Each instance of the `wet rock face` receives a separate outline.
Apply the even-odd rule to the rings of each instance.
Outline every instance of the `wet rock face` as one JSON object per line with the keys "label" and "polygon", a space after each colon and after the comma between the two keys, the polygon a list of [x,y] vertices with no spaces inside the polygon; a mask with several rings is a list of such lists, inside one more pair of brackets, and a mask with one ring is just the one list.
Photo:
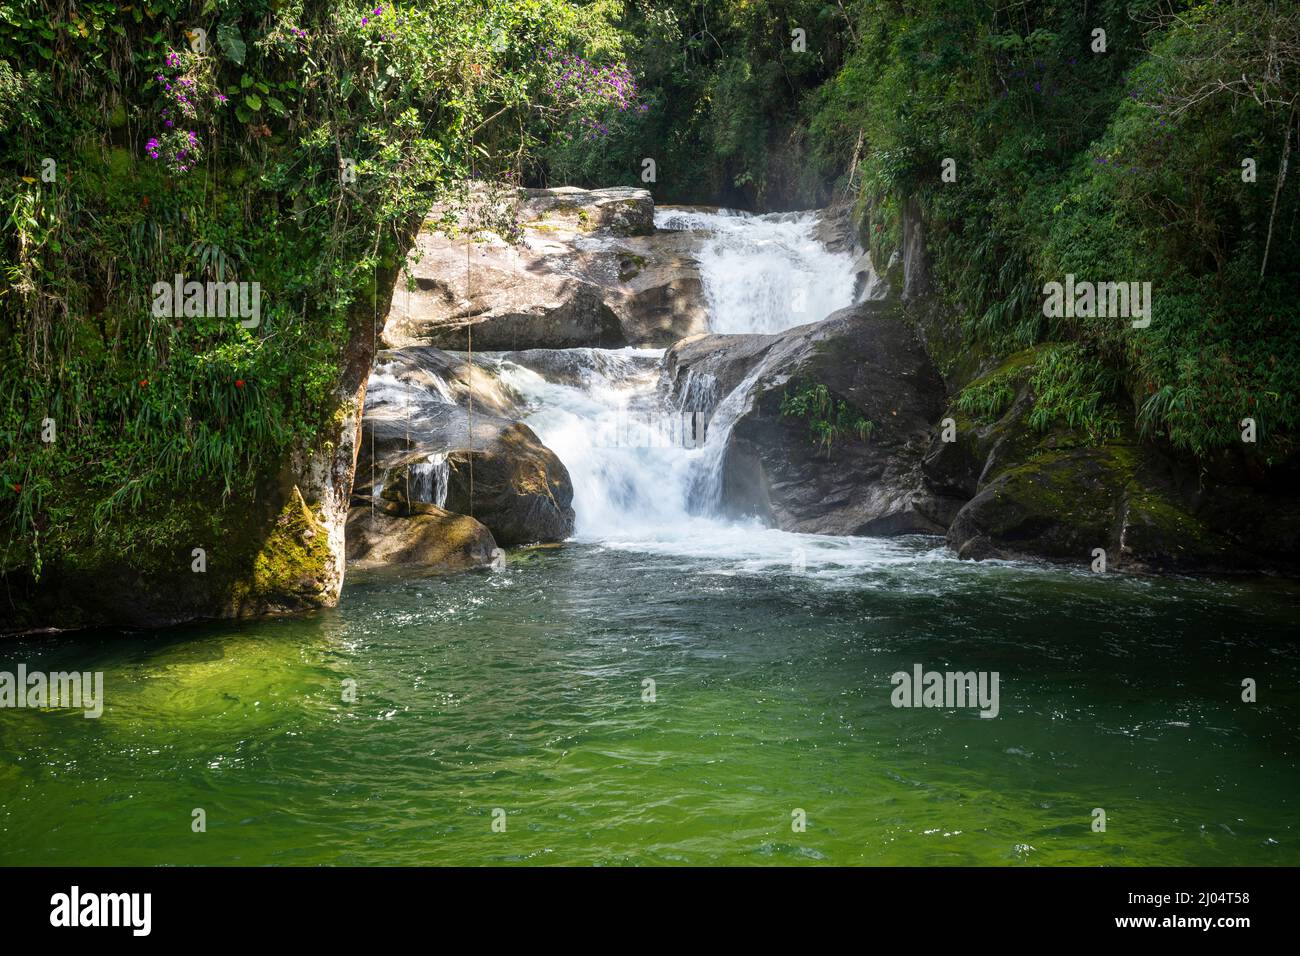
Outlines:
{"label": "wet rock face", "polygon": [[632,368],[645,375],[653,375],[659,367],[659,360],[654,354],[642,355],[622,353],[613,354],[593,349],[573,350],[531,350],[501,353],[497,357],[503,362],[513,363],[536,372],[548,381],[579,387],[586,385],[594,378],[608,379],[625,377]]}
{"label": "wet rock face", "polygon": [[925,245],[924,233],[925,229],[919,203],[913,197],[904,206],[902,217],[902,257],[903,283],[902,296],[905,301],[921,299],[934,292],[930,258]]}
{"label": "wet rock face", "polygon": [[707,327],[707,308],[694,253],[702,239],[688,232],[654,230],[654,204],[647,190],[624,188],[588,190],[568,188],[522,191],[518,214],[523,239],[513,245],[494,233],[480,233],[471,239],[438,231],[441,212],[432,212],[417,240],[419,256],[399,283],[383,334],[384,345],[397,347],[421,344],[459,350],[472,348],[493,351],[584,347],[663,346]]}
{"label": "wet rock face", "polygon": [[852,204],[846,202],[833,205],[819,212],[817,224],[812,235],[831,252],[860,253],[861,251]]}
{"label": "wet rock face", "polygon": [[[664,388],[681,392],[688,374],[696,379],[711,376],[725,396],[714,409],[710,428],[724,428],[728,418],[735,420],[722,452],[721,504],[733,516],[755,515],[784,530],[811,533],[861,535],[943,532],[951,509],[924,487],[918,465],[929,440],[928,427],[943,405],[943,384],[896,305],[871,301],[836,312],[827,319],[771,336],[708,336],[678,345],[666,362]],[[844,403],[846,420],[871,422],[866,440],[847,427],[826,447],[817,441],[809,418],[781,414],[783,396],[820,384],[835,403]]]}

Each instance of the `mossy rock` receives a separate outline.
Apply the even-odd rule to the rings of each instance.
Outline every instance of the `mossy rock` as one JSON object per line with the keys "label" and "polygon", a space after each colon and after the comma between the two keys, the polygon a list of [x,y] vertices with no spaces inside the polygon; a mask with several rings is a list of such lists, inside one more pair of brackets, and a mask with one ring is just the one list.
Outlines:
{"label": "mossy rock", "polygon": [[398,504],[389,500],[357,500],[349,514],[347,524],[347,553],[349,569],[365,571],[383,568],[402,568],[435,574],[489,566],[498,548],[490,531],[480,521],[424,503]]}
{"label": "mossy rock", "polygon": [[1152,468],[1154,453],[1133,441],[1116,441],[1097,446],[1038,447],[1024,462],[1006,467],[961,509],[948,531],[948,544],[963,558],[1031,556],[1090,567],[1097,547],[1106,551],[1108,569],[1147,572],[1239,572],[1259,569],[1259,561],[1195,515],[1175,489],[1162,480]]}
{"label": "mossy rock", "polygon": [[235,600],[241,607],[250,602],[254,604],[280,604],[296,594],[307,602],[323,597],[328,588],[327,583],[333,572],[334,557],[329,545],[328,529],[322,518],[313,512],[304,499],[298,487],[294,486],[291,495],[253,561],[251,580],[239,584],[235,590]]}
{"label": "mossy rock", "polygon": [[1123,565],[1153,571],[1236,571],[1255,569],[1259,562],[1161,493],[1134,485],[1125,503],[1118,546]]}
{"label": "mossy rock", "polygon": [[108,163],[110,175],[116,179],[124,179],[134,175],[135,165],[135,160],[130,151],[123,147],[113,147],[109,149]]}
{"label": "mossy rock", "polygon": [[948,545],[962,557],[1031,555],[1065,562],[1087,564],[1094,548],[1111,548],[1116,509],[1129,480],[1124,465],[1109,448],[1091,448],[1040,456],[1033,461],[1004,471],[961,509],[948,531]]}

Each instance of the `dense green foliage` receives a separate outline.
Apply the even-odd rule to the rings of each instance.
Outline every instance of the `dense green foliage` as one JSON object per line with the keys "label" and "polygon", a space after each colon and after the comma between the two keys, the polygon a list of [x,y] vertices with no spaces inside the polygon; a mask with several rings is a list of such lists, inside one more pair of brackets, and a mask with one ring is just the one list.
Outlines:
{"label": "dense green foliage", "polygon": [[[40,566],[42,552],[145,512],[153,499],[239,500],[294,447],[309,447],[336,411],[347,346],[387,308],[376,296],[380,275],[398,265],[415,225],[435,201],[467,197],[470,178],[516,178],[546,131],[579,122],[601,104],[575,104],[559,96],[554,53],[590,54],[610,32],[592,11],[557,0],[433,0],[419,4],[148,0],[128,6],[102,0],[2,0],[0,12],[0,216],[5,224],[0,253],[0,461],[6,565]],[[260,283],[260,323],[155,315],[153,286],[180,273],[186,280]]]}
{"label": "dense green foliage", "polygon": [[[1132,421],[1148,436],[1203,459],[1231,448],[1273,462],[1292,455],[1300,404],[1300,250],[1293,152],[1300,99],[1300,13],[1278,0],[989,3],[979,0],[432,0],[403,5],[264,0],[0,1],[0,158],[8,174],[0,183],[0,503],[10,543],[1,565],[39,566],[42,547],[147,512],[155,497],[238,500],[292,448],[316,442],[336,410],[345,346],[384,309],[382,281],[402,260],[413,224],[435,202],[469,205],[468,181],[649,185],[659,201],[717,202],[771,210],[855,198],[866,242],[882,263],[899,248],[903,210],[920,209],[936,282],[961,351],[995,357],[1055,342],[1035,368],[1033,424],[1070,423],[1100,441]],[[255,328],[152,314],[153,287],[174,277],[261,283],[261,321]],[[1152,322],[1044,316],[1043,285],[1064,279],[1152,282]],[[960,399],[977,418],[998,414],[1010,400],[1006,383],[983,382]],[[476,204],[477,213],[511,234],[510,205]],[[1242,447],[1240,421],[1256,420],[1260,444]],[[814,419],[851,434],[802,396]]]}
{"label": "dense green foliage", "polygon": [[[828,170],[851,151],[855,136],[865,130],[862,198],[872,212],[873,243],[884,254],[896,240],[898,210],[908,197],[921,202],[939,286],[962,323],[954,332],[999,354],[1047,339],[1074,341],[1073,359],[1102,364],[1131,394],[1132,412],[1147,433],[1200,456],[1240,444],[1239,421],[1257,419],[1262,453],[1271,458],[1290,453],[1297,423],[1300,356],[1300,252],[1293,235],[1300,208],[1294,181],[1278,181],[1295,131],[1300,78],[1300,15],[1292,5],[1261,0],[1214,4],[1101,3],[988,5],[960,0],[856,5],[858,45],[834,79],[816,93],[811,125],[816,154]],[[1043,315],[1043,284],[1069,274],[1094,281],[1153,282],[1152,325],[1136,330],[1121,318],[1049,319]],[[1095,390],[1079,377],[1073,401],[1087,403]],[[956,182],[941,179],[944,158],[955,159]],[[1049,393],[1058,401],[1072,383],[1065,375]],[[1245,158],[1254,160],[1256,181],[1242,181]],[[1095,50],[1097,29],[1105,30],[1106,51]]]}
{"label": "dense green foliage", "polygon": [[[868,244],[883,263],[900,244],[902,210],[915,203],[925,221],[938,289],[958,319],[950,335],[998,356],[1047,340],[1076,344],[1068,354],[1103,366],[1128,396],[1128,416],[1149,436],[1202,458],[1231,447],[1273,462],[1294,452],[1300,380],[1300,249],[1295,233],[1300,204],[1295,175],[1286,176],[1300,116],[1300,11],[1280,0],[987,3],[983,0],[845,0],[833,2],[631,1],[619,22],[628,35],[620,45],[641,77],[643,97],[653,106],[597,141],[580,142],[549,170],[587,181],[636,182],[643,156],[656,159],[660,201],[722,202],[759,208],[806,206],[844,195],[857,197]],[[1148,281],[1154,285],[1152,323],[1138,330],[1119,318],[1049,318],[1043,314],[1043,286],[1068,274],[1094,282]],[[1258,423],[1259,445],[1243,450],[1239,422],[1248,416]],[[806,50],[793,51],[795,28],[805,31]],[[942,178],[945,159],[956,177]]]}
{"label": "dense green foliage", "polygon": [[987,424],[998,420],[1012,404],[1015,398],[1017,389],[1016,374],[1008,371],[999,371],[970,384],[959,394],[955,403],[958,410],[982,424]]}
{"label": "dense green foliage", "polygon": [[1099,442],[1118,436],[1123,429],[1113,403],[1118,383],[1112,371],[1076,344],[1050,346],[1042,351],[1030,381],[1035,404],[1028,418],[1029,424],[1038,431],[1044,431],[1058,424],[1083,431],[1092,441]]}
{"label": "dense green foliage", "polygon": [[[668,0],[657,2],[628,1],[625,6],[604,6],[622,29],[616,51],[626,56],[638,78],[645,108],[620,114],[605,136],[555,141],[543,152],[538,175],[555,183],[647,185],[661,202],[718,202],[741,207],[785,208],[814,206],[824,195],[825,178],[806,164],[806,126],[799,121],[802,99],[826,79],[849,45],[846,14],[839,6],[815,0]],[[655,162],[654,180],[643,179],[647,158]]]}

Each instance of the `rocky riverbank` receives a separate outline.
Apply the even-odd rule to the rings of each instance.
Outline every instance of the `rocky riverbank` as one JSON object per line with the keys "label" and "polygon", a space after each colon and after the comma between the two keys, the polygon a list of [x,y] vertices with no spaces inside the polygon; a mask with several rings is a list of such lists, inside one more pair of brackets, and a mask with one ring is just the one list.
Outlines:
{"label": "rocky riverbank", "polygon": [[[1093,568],[1134,572],[1297,573],[1300,527],[1293,463],[1261,473],[1233,456],[1193,463],[1136,434],[1123,407],[1105,432],[1046,416],[1041,374],[1069,344],[1043,344],[998,361],[962,347],[955,318],[933,293],[922,222],[909,210],[901,250],[879,270],[861,244],[862,226],[845,207],[823,211],[807,234],[772,220],[792,246],[773,253],[770,237],[727,249],[703,223],[744,236],[746,222],[685,209],[656,212],[646,190],[525,190],[519,205],[518,235],[465,234],[435,209],[416,236],[417,255],[406,274],[390,275],[377,292],[391,304],[372,360],[373,329],[357,317],[331,429],[275,467],[256,499],[203,516],[186,499],[165,505],[177,533],[120,555],[106,543],[78,567],[49,567],[39,585],[9,576],[12,627],[173,624],[198,618],[256,616],[331,605],[338,600],[345,569],[435,573],[499,565],[503,548],[566,541],[583,520],[571,468],[611,487],[601,508],[615,511],[673,462],[645,462],[643,475],[592,473],[590,445],[576,444],[557,454],[529,423],[546,408],[546,389],[603,389],[603,397],[580,415],[603,415],[630,377],[658,386],[634,395],[641,412],[698,419],[709,440],[695,451],[694,477],[681,484],[678,512],[751,520],[786,531],[838,535],[940,534],[960,558],[1034,558]],[[824,271],[789,309],[771,297],[786,294],[763,270],[806,255]],[[818,283],[842,283],[849,306],[789,328]],[[721,291],[705,280],[721,262],[733,283]],[[711,330],[710,313],[726,306],[728,333]],[[763,317],[743,315],[750,295]]]}

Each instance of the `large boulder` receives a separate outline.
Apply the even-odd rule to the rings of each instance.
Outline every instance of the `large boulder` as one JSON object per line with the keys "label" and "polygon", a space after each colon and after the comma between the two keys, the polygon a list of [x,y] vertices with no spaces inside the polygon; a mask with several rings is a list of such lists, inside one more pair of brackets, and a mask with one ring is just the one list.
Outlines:
{"label": "large boulder", "polygon": [[1098,548],[1105,552],[1107,569],[1136,571],[1225,573],[1262,570],[1290,557],[1276,554],[1271,561],[1207,522],[1179,496],[1156,478],[1153,469],[1158,455],[1137,443],[1117,441],[1095,446],[1068,447],[1056,451],[1042,446],[1025,459],[995,470],[995,474],[957,514],[947,533],[947,542],[959,557],[972,559],[1030,557],[1089,567],[1095,565]]}
{"label": "large boulder", "polygon": [[[712,382],[712,394],[722,396],[712,411],[706,450],[720,456],[720,504],[733,516],[754,515],[784,530],[822,534],[885,535],[914,532],[941,533],[948,523],[944,503],[922,486],[919,460],[928,443],[928,426],[943,406],[944,387],[896,303],[872,301],[838,311],[826,319],[771,336],[710,336],[678,344],[665,362],[665,388],[679,395],[709,395],[700,382]],[[785,398],[819,393],[831,404],[827,416],[783,412]],[[819,420],[832,428],[829,442],[820,441]]]}
{"label": "large boulder", "polygon": [[436,573],[490,566],[497,547],[490,530],[472,517],[455,514],[427,503],[401,504],[385,499],[356,499],[347,522],[347,558],[350,569],[362,570],[395,567]]}
{"label": "large boulder", "polygon": [[1089,563],[1094,548],[1110,548],[1119,496],[1123,489],[1123,458],[1113,448],[1078,448],[1040,457],[1005,470],[987,484],[957,513],[948,531],[948,541],[959,557],[979,558],[1028,554],[1055,560]]}
{"label": "large boulder", "polygon": [[574,530],[573,487],[566,467],[550,449],[543,445],[527,425],[517,422],[494,421],[489,425],[475,420],[475,443],[461,445],[448,455],[449,479],[446,506],[453,511],[469,514],[486,524],[501,545],[512,546],[531,543],[564,541]]}
{"label": "large boulder", "polygon": [[648,190],[634,187],[608,187],[590,190],[570,187],[521,189],[520,218],[525,224],[541,224],[541,228],[557,228],[567,222],[574,231],[594,232],[599,231],[618,236],[646,235],[655,231],[653,200]]}
{"label": "large boulder", "polygon": [[[500,545],[563,541],[573,533],[572,483],[563,462],[525,425],[493,412],[510,406],[515,397],[498,382],[475,393],[473,406],[455,404],[460,390],[436,370],[471,381],[493,376],[481,366],[471,366],[435,349],[384,351],[375,378],[383,381],[372,388],[372,399],[365,408],[355,494],[402,503],[411,495],[405,490],[419,484],[440,500],[425,501],[481,521]],[[442,469],[439,480],[415,483],[409,479],[414,467]]]}
{"label": "large boulder", "polygon": [[[546,190],[521,190],[516,211],[518,235],[510,242],[498,232],[468,229],[464,218],[449,219],[446,209],[432,210],[417,240],[418,255],[400,284],[382,338],[389,348],[421,344],[446,348],[496,351],[585,347],[662,346],[707,327],[707,309],[694,253],[703,238],[688,231],[655,232],[653,200],[647,190],[627,188],[584,190],[566,187]],[[513,211],[500,209],[498,219]]]}
{"label": "large boulder", "polygon": [[693,230],[664,230],[647,235],[631,237],[612,244],[602,263],[598,257],[591,265],[614,264],[615,273],[592,271],[594,278],[606,292],[606,301],[617,317],[628,345],[665,347],[684,337],[707,331],[709,323],[707,300],[696,255],[706,236]]}
{"label": "large boulder", "polygon": [[1092,567],[1096,549],[1105,550],[1107,568],[1141,571],[1218,573],[1271,570],[1295,573],[1300,542],[1300,504],[1284,489],[1243,485],[1240,472],[1226,467],[1218,472],[1190,463],[1122,428],[1117,436],[1101,440],[1062,424],[1037,429],[1029,419],[1035,405],[1031,374],[1045,345],[1015,354],[975,379],[971,386],[979,389],[997,381],[1008,390],[1008,401],[983,417],[965,415],[955,406],[946,412],[951,427],[938,426],[922,463],[926,486],[935,494],[965,500],[947,531],[948,544],[960,557],[976,559],[1030,557]]}

